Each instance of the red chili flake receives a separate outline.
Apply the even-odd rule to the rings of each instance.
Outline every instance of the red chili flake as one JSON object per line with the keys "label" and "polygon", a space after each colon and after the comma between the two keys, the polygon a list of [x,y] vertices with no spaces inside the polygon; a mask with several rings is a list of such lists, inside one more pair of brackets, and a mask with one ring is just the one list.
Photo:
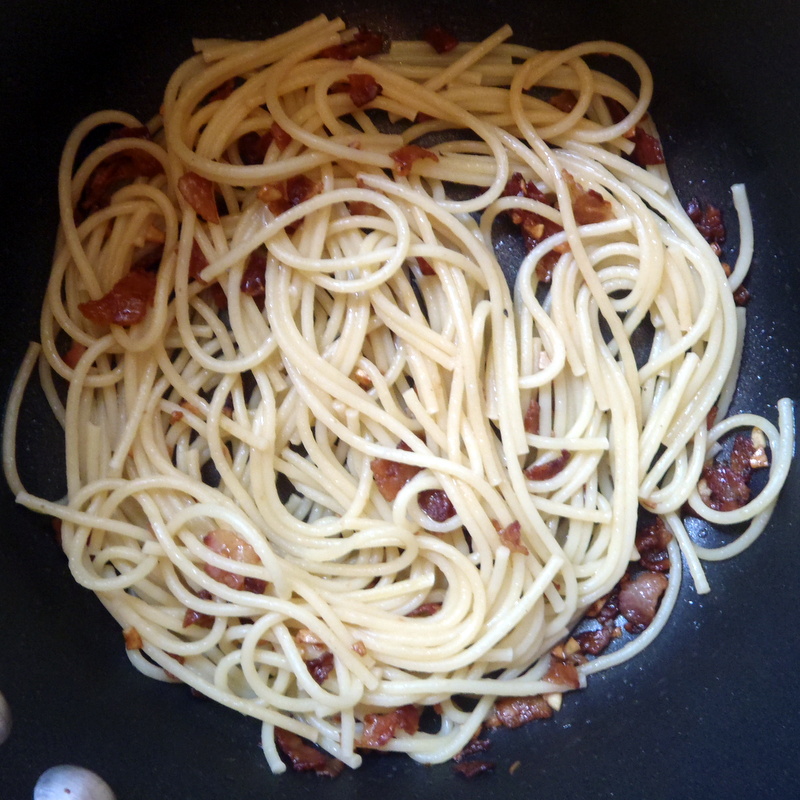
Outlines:
{"label": "red chili flake", "polygon": [[496,766],[494,762],[482,760],[474,760],[472,761],[463,762],[453,764],[453,770],[458,774],[466,778],[471,779],[483,774],[487,774],[493,772]]}
{"label": "red chili flake", "polygon": [[456,510],[446,493],[440,489],[421,491],[418,496],[418,502],[419,506],[426,515],[436,522],[444,522],[452,517],[456,514]]}
{"label": "red chili flake", "polygon": [[524,430],[528,433],[538,435],[540,423],[540,405],[537,399],[532,398],[529,403],[523,422]]}
{"label": "red chili flake", "polygon": [[364,719],[364,726],[361,738],[358,743],[358,747],[378,748],[383,746],[401,730],[411,735],[415,734],[419,727],[420,711],[415,705],[405,705],[385,714],[367,714]]}
{"label": "red chili flake", "polygon": [[665,163],[665,160],[661,144],[656,138],[646,132],[640,127],[635,128],[634,139],[635,146],[630,156],[633,161],[640,166],[645,166],[656,165]]}
{"label": "red chili flake", "polygon": [[410,174],[413,164],[420,159],[431,159],[437,163],[439,160],[438,155],[427,149],[415,144],[407,144],[389,154],[395,163],[395,171],[400,176],[406,176]]}
{"label": "red chili flake", "polygon": [[[204,628],[210,629],[213,625],[215,618],[211,615],[200,612],[188,607],[184,615],[183,624],[184,628],[194,625]],[[212,594],[204,589],[197,592],[198,597],[205,600],[212,600]]]}
{"label": "red chili flake", "polygon": [[565,113],[571,112],[575,107],[577,103],[577,98],[574,93],[568,90],[564,90],[551,97],[548,102],[555,107]]}
{"label": "red chili flake", "polygon": [[240,289],[242,293],[254,298],[265,296],[265,287],[266,255],[261,249],[257,249],[250,254],[240,284]]}
{"label": "red chili flake", "polygon": [[703,208],[697,198],[692,197],[686,207],[686,211],[696,228],[710,244],[718,246],[725,242],[726,232],[721,210],[712,204],[707,204]]}
{"label": "red chili flake", "polygon": [[425,30],[422,37],[424,41],[431,45],[438,54],[443,54],[451,51],[458,45],[459,41],[453,34],[446,30],[440,24],[434,24]]}
{"label": "red chili flake", "polygon": [[275,727],[275,734],[276,744],[287,758],[295,771],[312,771],[319,775],[333,778],[338,776],[344,768],[344,764],[340,761],[327,755],[295,734],[280,728]]}
{"label": "red chili flake", "polygon": [[436,273],[434,269],[430,263],[425,258],[421,257],[417,257],[417,263],[421,274],[425,276],[434,276]]}
{"label": "red chili flake", "polygon": [[544,463],[531,465],[524,470],[524,474],[527,479],[540,481],[550,479],[562,471],[570,459],[571,455],[568,450],[563,448],[559,456]]}
{"label": "red chili flake", "polygon": [[148,307],[153,304],[156,287],[156,275],[151,272],[130,272],[122,278],[101,298],[79,304],[79,309],[87,319],[100,324],[116,324],[122,326],[129,326],[140,322],[146,315]]}
{"label": "red chili flake", "polygon": [[554,711],[541,695],[534,696],[516,697],[503,698],[495,702],[494,718],[488,724],[495,727],[502,726],[509,728],[517,728],[533,720],[550,718]]}
{"label": "red chili flake", "polygon": [[220,219],[216,203],[213,183],[205,177],[190,171],[182,175],[178,180],[178,189],[184,198],[200,217],[209,222],[218,223]]}
{"label": "red chili flake", "polygon": [[442,604],[439,602],[431,602],[429,603],[424,603],[406,615],[406,616],[411,618],[422,617],[428,617],[437,613],[441,608]]}
{"label": "red chili flake", "polygon": [[360,108],[371,102],[382,93],[382,86],[376,81],[372,75],[361,73],[353,73],[348,75],[349,86],[348,91],[350,97],[355,106]]}
{"label": "red chili flake", "polygon": [[322,685],[330,674],[334,667],[334,656],[329,650],[317,658],[305,662],[308,670],[311,675],[318,684]]}
{"label": "red chili flake", "polygon": [[497,520],[492,520],[494,526],[499,535],[500,541],[513,553],[519,553],[525,555],[529,554],[528,550],[521,542],[521,524],[516,520],[503,528]]}
{"label": "red chili flake", "polygon": [[189,262],[189,277],[202,282],[200,275],[203,270],[207,267],[209,263],[200,246],[196,239],[193,241]]}
{"label": "red chili flake", "polygon": [[[381,458],[371,460],[370,467],[373,473],[374,479],[380,493],[388,501],[393,501],[405,484],[421,471],[422,467]],[[398,445],[398,449],[410,451],[409,447],[403,442]]]}
{"label": "red chili flake", "polygon": [[352,60],[358,57],[368,57],[380,53],[384,46],[384,38],[382,34],[372,31],[365,27],[360,27],[352,40],[332,46],[317,53],[319,58],[330,58],[338,60]]}

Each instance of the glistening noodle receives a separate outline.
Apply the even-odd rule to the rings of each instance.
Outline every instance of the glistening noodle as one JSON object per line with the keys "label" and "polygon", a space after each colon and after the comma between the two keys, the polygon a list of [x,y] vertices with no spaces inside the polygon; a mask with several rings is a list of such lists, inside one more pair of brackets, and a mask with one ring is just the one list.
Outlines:
{"label": "glistening noodle", "polygon": [[[584,685],[587,674],[634,655],[659,632],[675,604],[683,561],[701,592],[709,590],[701,561],[732,556],[762,533],[788,471],[794,438],[791,401],[779,400],[777,424],[755,415],[727,416],[741,353],[752,230],[744,187],[733,187],[741,227],[738,258],[726,270],[715,208],[682,209],[671,187],[656,129],[647,113],[653,83],[643,59],[619,44],[596,41],[549,53],[510,43],[508,26],[478,44],[462,44],[439,28],[426,41],[385,43],[380,35],[321,17],[266,41],[202,40],[166,86],[160,114],[145,124],[123,112],[101,111],[79,124],[65,146],[59,181],[61,227],[41,321],[41,345],[31,345],[8,406],[4,459],[7,479],[22,505],[60,520],[61,541],[75,579],[96,593],[123,629],[130,662],[155,679],[178,681],[263,723],[263,750],[274,773],[286,769],[279,748],[298,766],[330,774],[359,765],[368,749],[400,751],[423,763],[457,757],[485,724],[514,725],[557,709],[562,692]],[[14,452],[21,400],[28,385],[44,392],[65,433],[67,495],[59,502],[34,497],[20,484]],[[684,523],[687,513],[738,532],[718,551],[698,547]],[[638,84],[635,92],[596,69],[600,58],[627,61]],[[515,279],[509,287],[495,247],[501,239]]]}

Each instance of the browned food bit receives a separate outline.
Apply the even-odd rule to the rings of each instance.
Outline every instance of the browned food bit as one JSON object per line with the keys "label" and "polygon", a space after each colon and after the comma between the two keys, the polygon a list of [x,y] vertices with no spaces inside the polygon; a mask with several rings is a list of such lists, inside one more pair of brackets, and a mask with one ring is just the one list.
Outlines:
{"label": "browned food bit", "polygon": [[[381,458],[376,458],[371,461],[370,465],[376,485],[381,495],[388,501],[393,501],[405,484],[421,471],[422,467]],[[399,450],[411,451],[409,447],[402,441],[398,446]]]}
{"label": "browned food bit", "polygon": [[612,623],[606,622],[600,628],[586,631],[579,633],[574,636],[580,647],[582,653],[589,655],[596,656],[605,650],[615,637],[614,632],[614,627]]}
{"label": "browned food bit", "polygon": [[141,635],[136,628],[128,627],[123,630],[123,634],[126,650],[141,650],[144,645]]}
{"label": "browned food bit", "polygon": [[341,60],[352,60],[358,57],[367,57],[378,54],[383,50],[384,42],[383,35],[364,27],[359,27],[353,38],[349,41],[334,45],[319,52],[317,57]]}
{"label": "browned food bit", "polygon": [[734,303],[738,306],[742,307],[746,306],[749,302],[751,298],[751,294],[745,286],[741,285],[733,292]]}
{"label": "browned food bit", "polygon": [[655,615],[660,599],[668,585],[668,579],[661,573],[645,571],[632,578],[625,576],[620,583],[619,598],[619,604],[620,612],[629,622],[624,626],[629,633],[639,633],[648,627]]}
{"label": "browned food bit", "polygon": [[201,272],[208,266],[209,262],[202,250],[197,240],[193,240],[192,248],[190,253],[189,264],[189,278],[203,282],[200,276]]}
{"label": "browned food bit", "polygon": [[655,517],[652,521],[641,524],[637,529],[635,540],[635,545],[640,557],[640,564],[646,569],[651,571],[664,572],[671,568],[667,547],[672,538],[672,534],[664,521],[661,517]]}
{"label": "browned food bit", "polygon": [[645,131],[641,127],[636,126],[633,138],[635,145],[630,157],[635,163],[642,167],[663,164],[665,160],[661,144],[658,139]]}
{"label": "browned food bit", "polygon": [[265,251],[258,249],[249,254],[240,284],[240,289],[242,293],[254,298],[262,298],[265,296],[266,274],[266,267],[267,261]]}
{"label": "browned food bit", "polygon": [[458,774],[469,779],[473,779],[479,775],[491,773],[495,770],[496,763],[484,760],[472,760],[453,764],[453,770]]}
{"label": "browned food bit", "polygon": [[367,714],[364,719],[364,725],[362,734],[358,742],[358,747],[373,748],[378,748],[383,746],[401,730],[411,735],[415,734],[419,728],[420,711],[416,706],[408,704],[383,714]]}
{"label": "browned food bit", "polygon": [[318,684],[322,685],[333,670],[334,666],[334,660],[333,653],[327,651],[315,659],[305,661],[308,670],[311,675]]}
{"label": "browned food bit", "polygon": [[432,276],[436,274],[434,269],[427,259],[421,257],[417,257],[417,263],[421,274],[425,276]]}
{"label": "browned food bit", "polygon": [[418,502],[419,506],[424,513],[433,520],[441,523],[446,521],[451,518],[456,514],[456,510],[446,493],[440,489],[421,491],[418,496]]}
{"label": "browned food bit", "polygon": [[64,355],[63,360],[66,365],[72,369],[75,369],[80,359],[87,350],[86,346],[74,340],[71,343],[70,347]]}
{"label": "browned food bit", "polygon": [[553,714],[553,710],[542,695],[502,698],[495,702],[494,716],[486,723],[491,727],[503,726],[509,728],[517,728],[533,720],[550,718]]}
{"label": "browned food bit", "polygon": [[553,684],[566,686],[573,689],[578,689],[580,685],[579,675],[575,664],[564,661],[551,657],[549,668],[543,679]]}
{"label": "browned food bit", "polygon": [[568,450],[562,449],[560,455],[543,463],[531,465],[524,470],[524,476],[530,480],[540,481],[550,479],[562,471],[570,459],[571,455]]}
{"label": "browned food bit", "polygon": [[356,107],[360,108],[371,102],[382,93],[382,86],[376,81],[372,75],[361,73],[354,73],[348,75],[349,86],[348,91],[350,98]]}
{"label": "browned food bit", "polygon": [[312,771],[319,775],[332,778],[338,776],[344,768],[344,764],[340,761],[327,755],[310,744],[297,735],[276,726],[275,731],[275,740],[282,753],[286,756],[295,771]]}
{"label": "browned food bit", "polygon": [[[217,529],[210,532],[203,537],[203,542],[210,550],[231,560],[254,565],[260,563],[260,559],[251,545],[232,531],[221,529]],[[244,576],[206,563],[204,567],[205,572],[213,579],[233,589],[247,591],[262,594],[266,587],[266,582],[260,579]]]}
{"label": "browned food bit", "polygon": [[133,271],[124,276],[101,298],[80,303],[78,307],[82,314],[88,319],[99,324],[114,324],[122,326],[130,326],[143,320],[154,300],[157,280],[153,272]]}
{"label": "browned food bit", "polygon": [[528,433],[538,435],[540,423],[540,405],[537,399],[531,398],[527,407],[523,422],[524,430]]}
{"label": "browned food bit", "polygon": [[225,100],[231,95],[236,87],[236,78],[229,78],[210,92],[204,99],[202,104],[205,105],[212,102]]}
{"label": "browned food bit", "polygon": [[415,609],[409,612],[406,616],[411,618],[432,616],[440,610],[442,605],[440,602],[428,602],[430,603],[425,603],[419,606]]}
{"label": "browned food bit", "polygon": [[272,130],[268,130],[261,134],[256,131],[250,131],[239,138],[237,145],[238,152],[241,160],[244,165],[255,165],[263,163],[270,145],[273,140]]}
{"label": "browned food bit", "polygon": [[587,190],[577,183],[569,173],[565,172],[564,174],[571,197],[574,217],[577,224],[582,225],[602,222],[613,218],[611,203],[603,198],[597,191],[591,189]]}
{"label": "browned food bit", "polygon": [[304,174],[300,174],[288,178],[286,182],[286,198],[291,206],[293,207],[301,203],[322,192],[322,184],[314,181]]}
{"label": "browned food bit", "polygon": [[194,172],[190,171],[183,174],[178,180],[178,189],[186,201],[202,219],[212,223],[219,223],[220,219],[217,207],[213,183],[206,178]]}
{"label": "browned food bit", "polygon": [[455,48],[459,42],[457,38],[451,33],[438,24],[434,24],[425,30],[422,37],[437,53],[442,54],[449,52]]}
{"label": "browned food bit", "polygon": [[405,176],[409,175],[415,162],[421,159],[430,159],[436,162],[439,161],[438,155],[432,151],[415,144],[407,144],[389,154],[395,163],[395,172],[400,176]]}
{"label": "browned food bit", "polygon": [[686,211],[696,228],[710,244],[719,246],[726,240],[726,230],[723,220],[721,210],[712,204],[706,204],[703,208],[697,198],[693,197],[686,206]]}
{"label": "browned food bit", "polygon": [[277,122],[274,122],[270,129],[270,133],[275,143],[279,150],[283,151],[288,147],[292,140],[291,135],[286,132]]}
{"label": "browned food bit", "polygon": [[740,508],[750,501],[751,493],[749,483],[754,468],[768,465],[765,453],[754,461],[755,447],[752,438],[744,434],[737,434],[734,440],[728,464],[719,461],[707,463],[703,468],[701,480],[698,486],[698,491],[705,504],[714,510],[728,511]]}
{"label": "browned food bit", "polygon": [[508,526],[503,526],[495,520],[492,520],[494,526],[498,533],[500,541],[504,545],[513,553],[519,553],[525,556],[529,554],[527,547],[521,543],[521,526],[519,520],[514,520]]}
{"label": "browned food bit", "polygon": [[[188,608],[185,612],[182,626],[185,628],[194,625],[204,628],[210,629],[213,625],[215,618],[211,615]],[[205,600],[212,600],[212,594],[203,588],[196,593],[198,597]]]}
{"label": "browned food bit", "polygon": [[491,740],[478,738],[477,735],[457,754],[453,758],[454,762],[459,762],[473,755],[487,751],[491,746]]}

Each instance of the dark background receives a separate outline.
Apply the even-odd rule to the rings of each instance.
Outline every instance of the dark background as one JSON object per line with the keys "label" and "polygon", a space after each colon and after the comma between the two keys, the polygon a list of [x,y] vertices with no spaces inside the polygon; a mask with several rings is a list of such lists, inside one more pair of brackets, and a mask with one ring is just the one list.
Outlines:
{"label": "dark background", "polygon": [[[627,798],[759,798],[800,796],[796,621],[800,522],[798,471],[794,470],[769,529],[755,545],[732,562],[708,566],[712,594],[699,598],[687,582],[679,608],[658,641],[641,658],[591,680],[588,690],[566,698],[563,710],[551,720],[494,736],[495,775],[466,783],[446,765],[428,768],[392,757],[369,758],[362,769],[331,782],[311,776],[271,776],[258,747],[259,723],[191,697],[185,687],[166,686],[142,677],[127,663],[118,629],[92,595],[72,583],[47,521],[17,508],[4,485],[0,492],[0,684],[15,717],[12,735],[0,749],[0,798],[29,799],[38,776],[49,766],[71,762],[97,771],[122,799],[363,797],[412,798],[435,796]],[[653,68],[656,90],[653,108],[679,193],[724,205],[735,245],[735,223],[726,191],[732,182],[746,181],[753,208],[757,237],[745,362],[735,407],[774,415],[779,396],[800,397],[798,366],[799,167],[800,9],[792,0],[751,2],[578,0],[423,2],[222,2],[4,2],[0,10],[0,282],[0,403],[30,339],[37,339],[38,315],[57,223],[56,175],[59,152],[71,127],[93,110],[114,106],[147,117],[156,109],[168,75],[191,51],[191,36],[266,37],[324,11],[396,36],[416,37],[430,23],[442,22],[464,40],[486,35],[507,21],[515,28],[515,40],[540,48],[563,47],[588,38],[611,38],[636,48]],[[55,498],[60,490],[58,449],[52,428],[37,408],[21,445],[26,484]]]}

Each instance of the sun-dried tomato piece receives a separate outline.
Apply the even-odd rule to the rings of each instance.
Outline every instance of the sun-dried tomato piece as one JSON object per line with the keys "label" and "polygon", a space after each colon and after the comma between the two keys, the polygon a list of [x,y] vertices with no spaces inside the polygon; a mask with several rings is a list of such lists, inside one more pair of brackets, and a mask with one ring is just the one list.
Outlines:
{"label": "sun-dried tomato piece", "polygon": [[424,41],[431,45],[438,54],[443,54],[451,51],[458,45],[459,40],[451,33],[438,24],[434,24],[425,30],[422,37]]}
{"label": "sun-dried tomato piece", "polygon": [[183,174],[178,180],[178,189],[184,198],[200,217],[208,222],[218,223],[220,219],[215,197],[214,184],[206,178],[194,172],[190,171]]}
{"label": "sun-dried tomato piece", "polygon": [[415,144],[407,144],[389,154],[395,163],[395,172],[400,176],[405,176],[409,175],[415,162],[421,159],[430,159],[436,162],[439,161],[438,155],[432,151]]}
{"label": "sun-dried tomato piece", "polygon": [[375,79],[372,75],[363,73],[353,73],[348,75],[349,86],[348,91],[350,97],[355,106],[360,108],[371,102],[382,93],[382,87]]}
{"label": "sun-dried tomato piece", "polygon": [[79,304],[79,309],[86,318],[99,324],[114,324],[122,326],[129,326],[137,323],[144,319],[148,309],[153,303],[156,287],[156,276],[153,272],[135,271],[124,276],[101,298]]}

